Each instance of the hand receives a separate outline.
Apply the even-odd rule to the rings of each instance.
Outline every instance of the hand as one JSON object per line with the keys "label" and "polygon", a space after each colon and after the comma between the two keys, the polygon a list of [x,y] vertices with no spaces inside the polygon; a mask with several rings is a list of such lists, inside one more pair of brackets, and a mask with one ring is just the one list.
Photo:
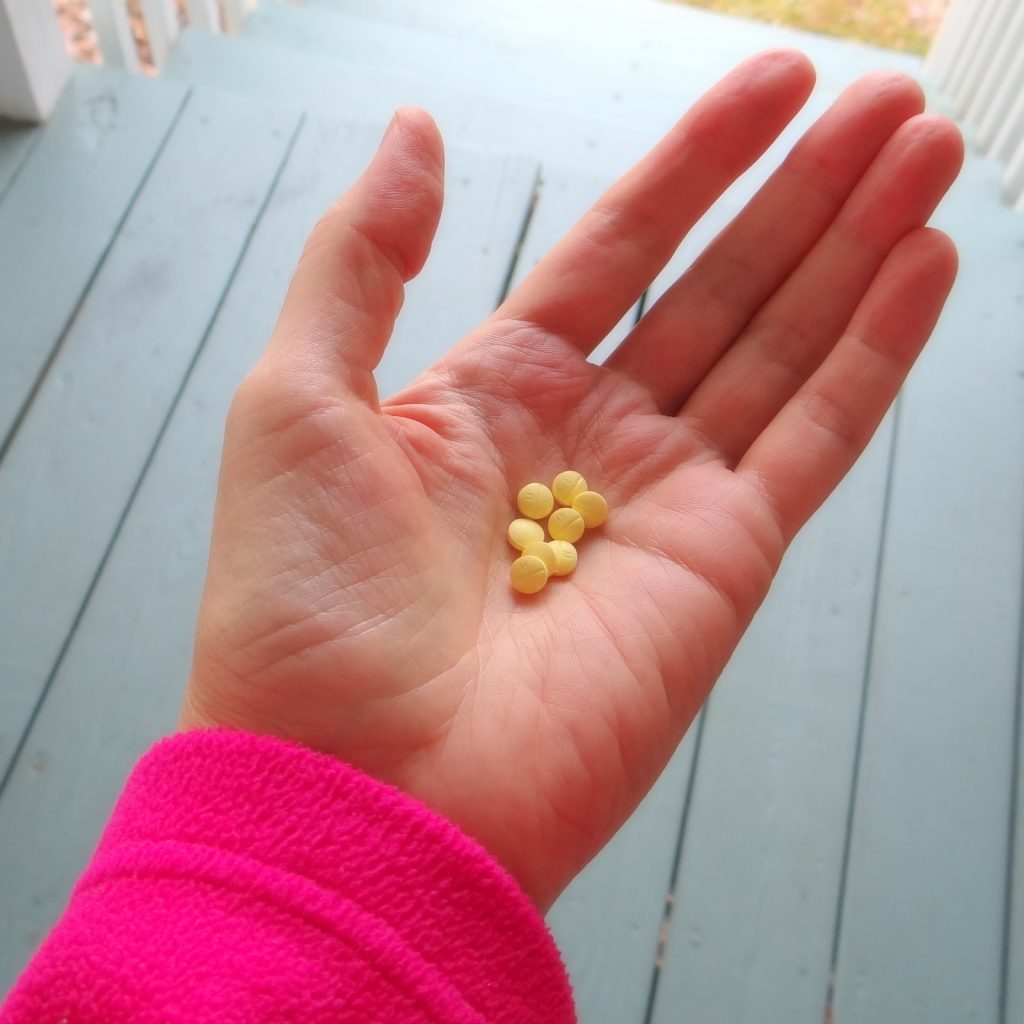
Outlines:
{"label": "hand", "polygon": [[[814,71],[799,53],[773,52],[748,60],[708,93],[635,168],[618,181],[492,316],[400,394],[380,402],[373,377],[410,281],[426,260],[442,205],[442,146],[434,123],[421,110],[401,110],[364,176],[319,222],[308,241],[268,348],[237,393],[228,421],[209,570],[180,728],[223,725],[290,738],[342,759],[422,800],[482,842],[515,876],[542,912],[627,818],[665,765],[764,597],[789,542],[862,452],[934,325],[955,274],[956,253],[946,236],[922,226],[960,168],[963,145],[951,122],[923,114],[920,88],[899,74],[872,75],[853,85],[807,133],[755,198],[643,319],[603,367],[585,360],[670,258],[684,234],[730,183],[765,150],[809,95]],[[520,486],[578,469],[612,506],[607,525],[583,538],[577,573],[528,598],[511,591],[506,530]]]}

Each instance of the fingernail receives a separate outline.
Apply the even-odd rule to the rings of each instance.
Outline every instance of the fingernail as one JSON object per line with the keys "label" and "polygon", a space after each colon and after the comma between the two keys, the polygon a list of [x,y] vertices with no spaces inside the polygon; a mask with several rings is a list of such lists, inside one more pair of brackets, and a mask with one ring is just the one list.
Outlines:
{"label": "fingernail", "polygon": [[396,109],[388,125],[382,138],[382,143],[390,137],[398,126],[399,122],[399,111]]}

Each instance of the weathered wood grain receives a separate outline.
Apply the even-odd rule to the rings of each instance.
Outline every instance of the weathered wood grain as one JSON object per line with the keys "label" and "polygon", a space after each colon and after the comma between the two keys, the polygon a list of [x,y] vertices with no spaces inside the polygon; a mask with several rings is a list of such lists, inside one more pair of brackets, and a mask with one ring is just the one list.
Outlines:
{"label": "weathered wood grain", "polygon": [[653,1019],[658,1024],[679,1020],[820,1024],[824,1014],[861,697],[867,653],[892,432],[888,419],[862,460],[794,543],[767,599],[717,685],[705,713],[706,720]]}
{"label": "weathered wood grain", "polygon": [[898,1020],[906,1024],[949,1024],[997,1020],[1002,957],[1010,790],[1021,617],[1022,528],[1024,517],[1024,321],[1024,222],[999,209],[995,166],[973,161],[935,221],[951,233],[961,250],[961,273],[946,313],[904,392],[876,617],[836,973],[835,1019],[845,1024]]}
{"label": "weathered wood grain", "polygon": [[[5,681],[0,693],[0,776],[5,770],[36,705],[180,383],[201,341],[239,252],[282,159],[296,118],[236,97],[193,95],[76,315],[73,324],[0,469],[0,562],[5,567],[0,597],[0,665]],[[42,280],[33,282],[36,301],[43,304],[47,273],[39,268]],[[152,92],[157,115],[163,108],[163,90]]]}
{"label": "weathered wood grain", "polygon": [[758,51],[776,47],[791,47],[803,50],[817,63],[822,81],[831,91],[842,87],[854,77],[876,67],[900,68],[914,74],[920,66],[919,57],[760,21],[705,10],[682,3],[657,0],[572,0],[552,4],[543,0],[492,0],[485,4],[469,0],[436,0],[428,5],[414,0],[310,0],[311,5],[354,17],[423,32],[425,46],[428,33],[457,39],[485,50],[535,58],[563,67],[582,68],[595,77],[618,77],[627,90],[637,82],[650,94],[686,87],[686,79],[701,79],[715,62],[714,74],[722,74],[733,64]]}
{"label": "weathered wood grain", "polygon": [[1021,667],[1017,700],[1017,749],[1016,802],[1013,812],[1014,829],[1012,839],[1007,913],[1006,986],[1006,1006],[1004,1020],[1008,1023],[1024,1019],[1024,626],[1022,626],[1021,651]]}
{"label": "weathered wood grain", "polygon": [[183,101],[185,90],[176,82],[150,83],[91,67],[78,66],[53,115],[0,202],[0,344],[4,353],[3,372],[0,376],[0,446],[1,450],[17,417],[78,304]]}
{"label": "weathered wood grain", "polygon": [[353,117],[383,125],[397,106],[412,105],[424,108],[435,117],[445,139],[598,170],[620,173],[658,139],[661,126],[615,121],[557,110],[540,112],[521,104],[453,86],[450,81],[414,75],[398,67],[354,67],[313,52],[300,53],[262,40],[243,37],[229,39],[186,28],[170,56],[164,74],[195,84],[241,92],[333,116]]}
{"label": "weathered wood grain", "polygon": [[28,155],[32,147],[42,135],[42,129],[37,126],[16,122],[0,121],[0,202]]}

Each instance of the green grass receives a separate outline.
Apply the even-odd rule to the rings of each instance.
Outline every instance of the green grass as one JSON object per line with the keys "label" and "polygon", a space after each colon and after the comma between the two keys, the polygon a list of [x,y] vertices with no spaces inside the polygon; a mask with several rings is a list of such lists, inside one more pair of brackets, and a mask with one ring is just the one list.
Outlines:
{"label": "green grass", "polygon": [[757,19],[804,30],[853,39],[885,48],[924,55],[930,45],[931,36],[926,27],[914,21],[909,15],[906,4],[900,0],[676,0],[707,9]]}

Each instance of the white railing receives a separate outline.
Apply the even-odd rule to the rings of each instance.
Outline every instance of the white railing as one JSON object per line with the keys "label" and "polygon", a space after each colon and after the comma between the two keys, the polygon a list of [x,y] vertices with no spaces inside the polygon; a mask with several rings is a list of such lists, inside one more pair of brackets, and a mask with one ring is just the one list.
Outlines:
{"label": "white railing", "polygon": [[[87,0],[91,12],[99,46],[105,63],[137,69],[139,58],[129,23],[126,0]],[[161,66],[181,29],[180,19],[174,0],[139,0],[148,39],[152,64],[157,68]],[[240,28],[249,5],[246,0],[184,0],[188,23],[195,27],[216,31],[237,32]]]}
{"label": "white railing", "polygon": [[[0,117],[39,122],[47,117],[63,86],[70,67],[52,0],[0,0]],[[130,23],[127,0],[87,0],[103,63],[133,70],[140,69],[139,53]],[[152,65],[159,69],[182,28],[175,0],[139,0]],[[183,0],[189,25],[214,31],[237,32],[256,0]]]}
{"label": "white railing", "polygon": [[953,114],[964,124],[969,141],[980,152],[1004,163],[1003,192],[1005,201],[1024,212],[1024,0],[951,0],[942,25],[925,63],[925,70],[940,90],[950,98]]}

